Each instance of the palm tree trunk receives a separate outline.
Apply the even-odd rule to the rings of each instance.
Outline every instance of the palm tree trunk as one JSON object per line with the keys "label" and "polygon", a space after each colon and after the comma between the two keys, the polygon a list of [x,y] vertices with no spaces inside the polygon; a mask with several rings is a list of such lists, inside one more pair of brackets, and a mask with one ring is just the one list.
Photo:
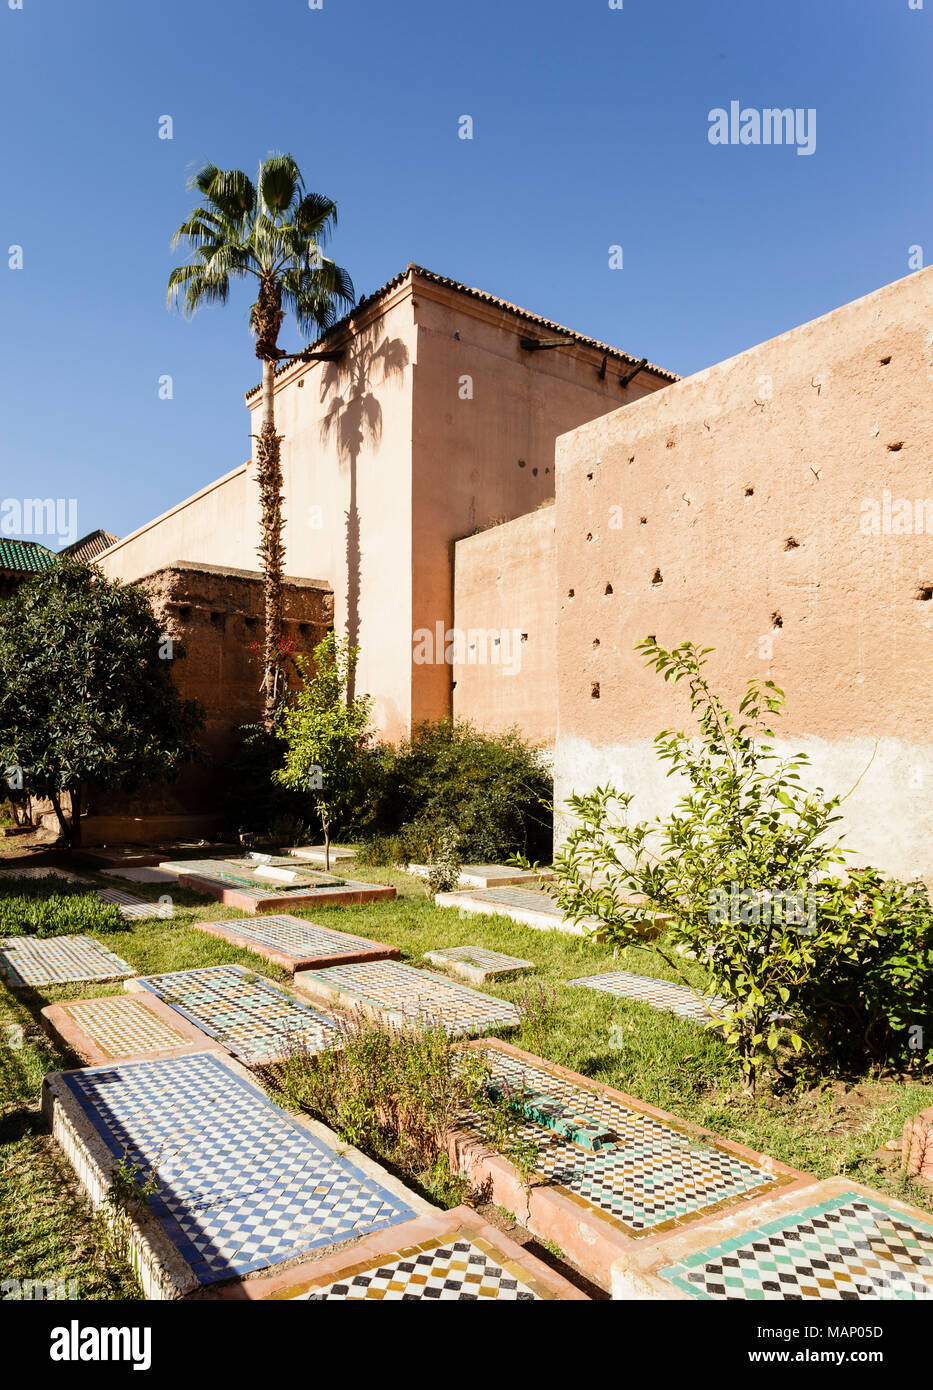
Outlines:
{"label": "palm tree trunk", "polygon": [[261,514],[261,539],[259,549],[262,564],[264,601],[263,694],[263,721],[267,730],[272,729],[277,701],[277,684],[283,632],[283,579],[284,557],[282,502],[282,476],[280,460],[281,437],[276,434],[274,403],[274,361],[262,359],[262,421],[256,449],[257,481],[259,486]]}

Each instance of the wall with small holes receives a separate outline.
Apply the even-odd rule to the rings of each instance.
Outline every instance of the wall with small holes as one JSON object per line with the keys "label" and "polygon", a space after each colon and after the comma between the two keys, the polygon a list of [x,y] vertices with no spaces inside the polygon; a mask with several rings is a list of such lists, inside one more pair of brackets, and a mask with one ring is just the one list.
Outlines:
{"label": "wall with small holes", "polygon": [[933,653],[933,279],[932,267],[564,435],[557,441],[556,476],[558,736],[556,747],[557,799],[607,780],[638,795],[633,810],[642,816],[668,808],[678,790],[655,759],[651,738],[664,726],[690,727],[686,693],[647,669],[634,644],[652,633],[665,647],[688,641],[715,648],[707,668],[716,688],[735,704],[748,676],[773,678],[787,693],[778,749],[810,754],[813,780],[832,793],[854,791],[844,807],[847,838],[860,857],[899,874],[933,876],[933,736],[929,714]]}
{"label": "wall with small holes", "polygon": [[536,511],[459,541],[455,547],[454,630],[461,634],[460,649],[453,651],[453,714],[490,732],[503,732],[517,725],[525,737],[543,746],[553,745],[557,727],[555,507],[545,504]]}

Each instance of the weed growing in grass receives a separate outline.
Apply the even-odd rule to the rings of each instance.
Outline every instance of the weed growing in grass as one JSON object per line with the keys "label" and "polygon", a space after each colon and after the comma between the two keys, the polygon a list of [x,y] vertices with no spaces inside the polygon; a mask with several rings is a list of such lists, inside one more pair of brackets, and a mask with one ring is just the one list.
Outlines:
{"label": "weed growing in grass", "polygon": [[545,1045],[547,1037],[556,1020],[558,1005],[557,990],[546,990],[539,982],[536,987],[525,990],[515,1002],[521,1020],[522,1040],[530,1052],[540,1052]]}
{"label": "weed growing in grass", "polygon": [[126,1261],[129,1253],[129,1239],[132,1223],[149,1199],[158,1189],[158,1181],[154,1167],[145,1168],[125,1155],[111,1167],[110,1186],[104,1205],[99,1214],[100,1238],[103,1245],[117,1260]]}
{"label": "weed growing in grass", "polygon": [[494,1098],[488,1089],[489,1064],[480,1051],[462,1046],[439,1026],[400,1029],[355,1019],[347,1024],[343,1047],[314,1055],[298,1046],[280,1060],[261,1069],[264,1078],[281,1093],[289,1104],[317,1116],[347,1143],[394,1166],[410,1181],[415,1181],[435,1199],[456,1206],[468,1189],[462,1180],[451,1174],[448,1157],[451,1137],[468,1113],[480,1113],[491,1145],[510,1157],[523,1175],[529,1168],[528,1147],[520,1137],[521,1118],[510,1099]]}

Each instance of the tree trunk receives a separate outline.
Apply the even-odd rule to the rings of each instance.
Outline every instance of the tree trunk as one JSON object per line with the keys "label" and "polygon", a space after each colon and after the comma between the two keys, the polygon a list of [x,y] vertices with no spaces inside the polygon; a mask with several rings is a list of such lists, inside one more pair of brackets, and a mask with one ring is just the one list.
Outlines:
{"label": "tree trunk", "polygon": [[264,604],[263,689],[263,722],[268,731],[273,727],[278,692],[277,687],[281,659],[284,555],[280,450],[281,437],[276,434],[274,406],[274,361],[265,358],[262,363],[262,420],[256,448],[256,473],[260,496],[261,518],[261,540],[259,550],[262,564]]}
{"label": "tree trunk", "polygon": [[59,825],[60,830],[67,846],[71,847],[72,841],[72,831],[70,826],[63,813],[58,794],[50,793],[49,797],[56,815]]}
{"label": "tree trunk", "polygon": [[324,868],[326,873],[330,871],[330,823],[329,819],[325,820],[322,816],[322,826],[324,838],[325,858]]}
{"label": "tree trunk", "polygon": [[82,790],[80,786],[71,791],[71,833],[70,844],[71,848],[80,847],[82,843],[81,813],[82,809]]}

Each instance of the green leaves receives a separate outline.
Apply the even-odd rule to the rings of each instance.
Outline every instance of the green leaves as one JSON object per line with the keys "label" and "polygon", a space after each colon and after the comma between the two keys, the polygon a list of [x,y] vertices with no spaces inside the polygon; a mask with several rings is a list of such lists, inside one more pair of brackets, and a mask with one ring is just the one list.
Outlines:
{"label": "green leaves", "polygon": [[[206,199],[176,230],[171,246],[183,243],[196,252],[192,262],[172,270],[168,284],[168,303],[179,303],[188,316],[205,304],[227,302],[231,281],[254,277],[261,283],[267,300],[294,312],[300,332],[312,337],[327,330],[356,299],[349,273],[321,254],[337,221],[336,203],[320,194],[307,192],[299,167],[291,155],[274,153],[261,163],[256,186],[241,170],[223,170],[209,163],[196,173],[190,184]],[[271,341],[264,335],[264,350],[271,360],[277,355],[273,343],[279,327],[275,325]],[[258,330],[256,301],[250,323]]]}
{"label": "green leaves", "polygon": [[204,719],[197,705],[180,700],[171,675],[171,662],[159,659],[162,633],[143,590],[107,581],[100,571],[62,558],[49,570],[26,583],[0,607],[0,761],[19,764],[32,794],[57,796],[87,783],[130,790],[148,782],[169,780],[195,752],[195,735]]}

